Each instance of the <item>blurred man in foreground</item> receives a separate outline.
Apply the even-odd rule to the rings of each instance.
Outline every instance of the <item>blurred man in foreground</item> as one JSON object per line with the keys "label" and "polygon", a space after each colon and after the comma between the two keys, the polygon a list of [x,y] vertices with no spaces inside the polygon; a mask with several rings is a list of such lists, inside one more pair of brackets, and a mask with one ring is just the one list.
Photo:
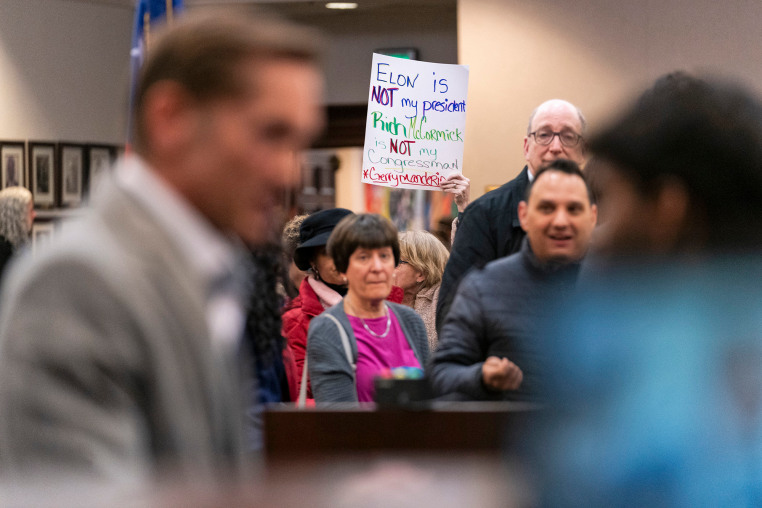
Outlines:
{"label": "blurred man in foreground", "polygon": [[283,190],[296,183],[295,152],[308,146],[321,126],[321,78],[316,66],[313,35],[286,25],[240,15],[193,16],[180,21],[153,44],[137,90],[135,156],[127,157],[93,200],[93,209],[50,249],[17,265],[3,294],[0,339],[0,456],[8,472],[67,474],[82,472],[116,480],[136,475],[153,475],[166,468],[181,475],[241,471],[245,463],[242,424],[243,407],[238,350],[245,314],[247,270],[242,242],[254,246],[274,237],[271,209]]}
{"label": "blurred man in foreground", "polygon": [[605,188],[600,206],[607,218],[607,229],[601,237],[601,263],[579,283],[577,296],[553,311],[557,317],[547,328],[547,350],[553,353],[551,403],[548,425],[535,441],[544,505],[552,506],[757,506],[762,499],[762,295],[759,284],[762,269],[762,104],[740,87],[673,74],[662,79],[612,125],[589,141],[592,154],[601,159],[601,181]]}
{"label": "blurred man in foreground", "polygon": [[431,375],[435,390],[441,395],[454,393],[471,400],[505,399],[510,400],[536,400],[538,383],[541,377],[536,331],[547,301],[568,294],[576,280],[581,260],[587,252],[596,222],[597,208],[591,201],[589,189],[576,163],[565,159],[558,159],[541,168],[529,186],[525,200],[519,203],[518,215],[526,235],[519,253],[491,263],[483,270],[470,273],[462,283],[441,332],[439,346],[434,355]]}

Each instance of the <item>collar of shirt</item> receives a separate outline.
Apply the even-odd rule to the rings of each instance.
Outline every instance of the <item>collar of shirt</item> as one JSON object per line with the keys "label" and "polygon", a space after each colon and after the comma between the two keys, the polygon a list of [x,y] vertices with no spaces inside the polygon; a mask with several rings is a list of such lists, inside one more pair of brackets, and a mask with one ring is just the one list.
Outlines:
{"label": "collar of shirt", "polygon": [[542,261],[535,256],[529,238],[525,236],[522,241],[520,252],[521,252],[526,263],[535,271],[546,275],[564,272],[571,273],[575,279],[581,264],[581,260],[571,261],[562,261],[556,260]]}
{"label": "collar of shirt", "polygon": [[[116,169],[116,180],[124,189],[138,200],[160,224],[190,263],[206,282],[207,292],[207,316],[213,340],[233,341],[237,340],[243,325],[243,305],[245,298],[242,276],[245,272],[245,251],[241,244],[218,230],[186,200],[149,168],[145,162],[135,154],[123,159]],[[240,284],[221,283],[237,279]]]}

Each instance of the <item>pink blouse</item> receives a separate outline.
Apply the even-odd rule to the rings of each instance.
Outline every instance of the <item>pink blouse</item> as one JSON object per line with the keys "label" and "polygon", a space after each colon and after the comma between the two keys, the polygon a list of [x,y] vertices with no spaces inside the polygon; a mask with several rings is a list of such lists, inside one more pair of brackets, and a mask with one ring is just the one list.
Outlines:
{"label": "pink blouse", "polygon": [[[369,333],[364,327],[361,319],[347,314],[347,316],[355,334],[358,354],[357,361],[356,382],[359,402],[372,402],[374,398],[374,379],[382,369],[390,369],[398,367],[421,367],[413,350],[407,340],[394,313],[388,309],[391,320],[391,326],[388,334],[384,337],[376,337]],[[386,329],[387,316],[376,318],[364,319],[366,325],[377,335],[382,335]]]}

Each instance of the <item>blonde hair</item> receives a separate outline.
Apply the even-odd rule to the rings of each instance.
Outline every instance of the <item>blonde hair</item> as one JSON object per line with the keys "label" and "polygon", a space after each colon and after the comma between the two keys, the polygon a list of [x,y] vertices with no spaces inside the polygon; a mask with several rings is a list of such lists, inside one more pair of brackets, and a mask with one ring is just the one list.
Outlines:
{"label": "blonde hair", "polygon": [[281,241],[281,245],[284,251],[290,259],[294,257],[294,252],[298,246],[300,241],[300,227],[302,222],[310,215],[306,214],[297,215],[287,222],[282,232]]}
{"label": "blonde hair", "polygon": [[24,187],[15,186],[8,187],[0,191],[0,234],[17,249],[27,243],[29,239],[29,233],[27,221],[29,211],[29,207],[32,202],[32,195],[30,191]]}
{"label": "blonde hair", "polygon": [[432,234],[426,231],[407,231],[399,234],[401,257],[406,262],[415,270],[421,272],[424,276],[423,287],[428,288],[440,283],[448,259],[449,253],[441,241]]}

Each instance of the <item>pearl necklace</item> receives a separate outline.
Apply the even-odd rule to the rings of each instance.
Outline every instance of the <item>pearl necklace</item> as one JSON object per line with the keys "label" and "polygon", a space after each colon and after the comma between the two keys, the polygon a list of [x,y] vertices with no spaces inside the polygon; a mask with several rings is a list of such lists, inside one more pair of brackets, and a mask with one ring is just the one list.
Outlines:
{"label": "pearl necklace", "polygon": [[360,320],[364,328],[368,333],[374,337],[379,338],[385,338],[389,334],[391,326],[391,319],[389,310],[386,304],[383,303],[387,319],[386,322],[386,328],[384,332],[380,334],[375,333],[367,324],[363,318],[357,316]]}

